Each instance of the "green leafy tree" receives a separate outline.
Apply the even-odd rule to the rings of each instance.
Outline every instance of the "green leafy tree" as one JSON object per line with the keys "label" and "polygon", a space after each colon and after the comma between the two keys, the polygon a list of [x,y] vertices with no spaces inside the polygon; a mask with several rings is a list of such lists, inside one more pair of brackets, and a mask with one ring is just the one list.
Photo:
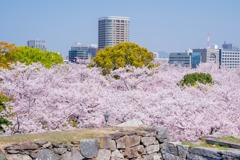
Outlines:
{"label": "green leafy tree", "polygon": [[197,81],[198,83],[207,84],[212,84],[213,82],[213,80],[210,74],[202,73],[192,73],[190,74],[186,74],[180,82],[179,85],[183,86],[187,85],[185,86],[195,86],[197,85]]}
{"label": "green leafy tree", "polygon": [[90,65],[88,66],[94,66],[99,67],[103,69],[103,74],[109,74],[111,70],[114,70],[119,68],[123,68],[128,65],[131,66],[140,67],[147,66],[151,67],[155,64],[151,64],[151,62],[154,58],[152,53],[150,52],[145,48],[143,48],[138,45],[134,43],[127,42],[123,42],[113,47],[106,47],[105,49],[98,51],[97,55],[93,59]]}
{"label": "green leafy tree", "polygon": [[12,99],[10,98],[9,98],[5,95],[2,93],[0,93],[0,132],[3,132],[4,131],[3,126],[4,125],[8,126],[12,124],[11,122],[3,117],[1,113],[5,111],[6,110],[6,106],[5,103],[10,101]]}
{"label": "green leafy tree", "polygon": [[62,56],[55,52],[44,51],[37,48],[23,47],[16,47],[13,51],[13,56],[12,61],[17,62],[26,63],[24,64],[29,65],[33,63],[40,63],[47,68],[51,68],[53,64],[62,64],[63,62]]}

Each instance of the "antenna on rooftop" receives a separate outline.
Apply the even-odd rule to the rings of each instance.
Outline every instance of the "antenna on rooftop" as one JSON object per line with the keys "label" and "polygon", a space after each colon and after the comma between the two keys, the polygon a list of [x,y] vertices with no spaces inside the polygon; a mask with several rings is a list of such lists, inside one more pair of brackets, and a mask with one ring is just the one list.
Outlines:
{"label": "antenna on rooftop", "polygon": [[207,44],[207,48],[210,49],[210,33],[208,32]]}

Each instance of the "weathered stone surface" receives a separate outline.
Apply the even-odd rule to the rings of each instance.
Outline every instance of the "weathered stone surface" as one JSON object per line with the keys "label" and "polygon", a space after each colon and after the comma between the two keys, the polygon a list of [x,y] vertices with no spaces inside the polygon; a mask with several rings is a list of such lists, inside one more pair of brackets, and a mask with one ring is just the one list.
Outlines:
{"label": "weathered stone surface", "polygon": [[7,160],[32,160],[32,158],[31,157],[27,155],[15,154],[11,154],[7,156]]}
{"label": "weathered stone surface", "polygon": [[221,151],[221,154],[232,157],[236,159],[240,159],[240,150],[236,149],[229,149],[225,151]]}
{"label": "weathered stone surface", "polygon": [[143,156],[143,160],[162,160],[162,158],[161,154],[158,154],[154,153],[156,154],[145,155]]}
{"label": "weathered stone surface", "polygon": [[12,154],[16,154],[21,152],[18,150],[6,150],[7,153]]}
{"label": "weathered stone surface", "polygon": [[123,123],[117,125],[117,127],[138,127],[143,126],[143,122],[141,120],[137,119],[134,119],[127,121]]}
{"label": "weathered stone surface", "polygon": [[140,155],[137,150],[137,148],[126,148],[124,151],[124,157],[128,159],[130,159],[140,157]]}
{"label": "weathered stone surface", "polygon": [[166,152],[163,154],[162,153],[162,158],[165,160],[181,160],[180,157],[177,156]]}
{"label": "weathered stone surface", "polygon": [[157,133],[156,137],[160,143],[166,142],[170,141],[168,139],[168,129],[166,127],[162,127],[158,126],[160,127],[155,127]]}
{"label": "weathered stone surface", "polygon": [[78,150],[74,147],[73,149],[72,147],[72,152],[67,152],[64,154],[62,156],[61,160],[83,160],[84,158]]}
{"label": "weathered stone surface", "polygon": [[5,148],[5,150],[35,150],[39,148],[36,144],[32,142],[27,142],[29,143],[15,144]]}
{"label": "weathered stone surface", "polygon": [[98,138],[99,148],[102,149],[109,149],[110,147],[110,142],[111,140],[112,142],[111,137],[100,137]]}
{"label": "weathered stone surface", "polygon": [[145,148],[147,153],[150,154],[154,153],[159,151],[160,149],[159,145],[151,145],[149,146],[148,146]]}
{"label": "weathered stone surface", "polygon": [[91,158],[95,157],[98,153],[98,150],[99,148],[97,140],[92,139],[90,140],[84,140],[80,142],[80,151],[83,156],[87,158]]}
{"label": "weathered stone surface", "polygon": [[113,140],[110,140],[109,142],[111,152],[112,151],[116,150],[116,142]]}
{"label": "weathered stone surface", "polygon": [[5,154],[0,150],[0,160],[6,160]]}
{"label": "weathered stone surface", "polygon": [[188,146],[178,145],[177,146],[178,154],[180,158],[186,158],[188,151],[189,146],[188,148]]}
{"label": "weathered stone surface", "polygon": [[44,146],[43,145],[48,143],[49,142],[44,140],[41,140],[34,142],[40,147]]}
{"label": "weathered stone surface", "polygon": [[142,142],[144,146],[150,146],[148,145],[158,144],[158,143],[155,137],[142,137],[141,139],[141,143]]}
{"label": "weathered stone surface", "polygon": [[66,152],[66,153],[62,155],[60,160],[72,160],[71,153],[72,152]]}
{"label": "weathered stone surface", "polygon": [[143,145],[139,145],[131,148],[135,150],[140,154],[145,154],[146,152],[146,151]]}
{"label": "weathered stone surface", "polygon": [[120,138],[129,135],[127,136],[134,135],[137,133],[134,131],[121,131],[123,132],[119,132],[110,134],[110,139],[115,140],[119,139]]}
{"label": "weathered stone surface", "polygon": [[47,149],[42,149],[44,150],[40,150],[37,154],[37,160],[59,160],[60,158],[60,156],[56,154],[52,151]]}
{"label": "weathered stone surface", "polygon": [[111,160],[123,160],[124,158],[123,154],[119,152],[121,151],[118,150],[116,150],[112,152],[111,156]]}
{"label": "weathered stone surface", "polygon": [[240,149],[240,143],[237,143],[225,141],[215,138],[207,138],[205,139],[207,143],[212,144],[216,144],[222,146],[226,146],[230,148]]}
{"label": "weathered stone surface", "polygon": [[97,156],[97,160],[110,160],[111,155],[111,151],[106,149],[100,149]]}
{"label": "weathered stone surface", "polygon": [[201,156],[193,154],[189,153],[191,154],[187,154],[187,159],[190,160],[208,160],[208,158],[205,158]]}
{"label": "weathered stone surface", "polygon": [[52,144],[53,143],[49,142],[45,144],[41,147],[44,148],[52,148]]}
{"label": "weathered stone surface", "polygon": [[178,155],[178,151],[176,146],[172,143],[166,143],[168,142],[164,143],[163,148],[161,150],[162,153],[166,152],[170,154],[178,156],[176,155]]}
{"label": "weathered stone surface", "polygon": [[67,148],[54,148],[53,151],[57,154],[61,155],[67,152]]}
{"label": "weathered stone surface", "polygon": [[125,136],[121,138],[120,138],[116,141],[117,143],[117,148],[123,148],[121,149],[128,148],[139,145],[140,143],[140,136],[133,135],[131,136]]}
{"label": "weathered stone surface", "polygon": [[218,152],[218,150],[216,149],[206,148],[208,149],[204,148],[198,147],[197,148],[193,148],[189,149],[189,152],[193,154],[205,157],[216,159],[220,158],[221,156]]}

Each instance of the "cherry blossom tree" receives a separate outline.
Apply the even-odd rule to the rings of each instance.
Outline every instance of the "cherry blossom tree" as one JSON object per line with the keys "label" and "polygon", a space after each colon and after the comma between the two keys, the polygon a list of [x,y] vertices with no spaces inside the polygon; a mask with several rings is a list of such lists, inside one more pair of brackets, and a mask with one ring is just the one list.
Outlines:
{"label": "cherry blossom tree", "polygon": [[[47,69],[38,64],[27,66],[20,64],[13,66],[11,70],[2,69],[0,77],[0,89],[4,94],[14,97],[6,111],[8,118],[14,124],[9,128],[5,128],[6,134],[42,132],[46,131],[90,127],[100,127],[104,125],[103,113],[107,111],[110,113],[109,125],[115,125],[134,118],[141,119],[146,125],[155,126],[161,125],[169,128],[171,140],[196,140],[200,137],[217,133],[225,135],[235,135],[240,136],[240,98],[240,69],[219,69],[215,64],[202,64],[196,69],[185,68],[176,66],[171,66],[165,63],[160,63],[160,67],[149,69],[144,67],[142,68],[127,67],[112,71],[109,75],[103,76],[97,67],[90,69],[83,65],[70,64],[54,66],[53,68]],[[197,87],[181,87],[177,85],[186,74],[195,72],[210,73],[215,83],[208,85],[198,84]]]}

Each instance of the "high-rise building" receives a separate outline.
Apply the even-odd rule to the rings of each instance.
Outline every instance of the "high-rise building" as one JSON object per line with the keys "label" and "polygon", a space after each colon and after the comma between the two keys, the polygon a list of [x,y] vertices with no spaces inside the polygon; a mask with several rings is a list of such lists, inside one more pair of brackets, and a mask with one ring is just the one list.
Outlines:
{"label": "high-rise building", "polygon": [[74,62],[80,61],[84,61],[85,62],[90,61],[90,59],[96,55],[97,49],[97,45],[83,45],[78,42],[72,46],[70,51],[69,52],[69,61]]}
{"label": "high-rise building", "polygon": [[27,43],[28,47],[33,48],[38,48],[42,50],[46,50],[46,42],[42,40],[31,40],[27,41]]}
{"label": "high-rise building", "polygon": [[130,25],[129,17],[110,16],[106,17],[103,17],[99,18],[98,23],[98,48],[101,49],[105,48],[107,46],[113,46],[119,43],[120,42],[128,42],[129,40],[129,23]]}
{"label": "high-rise building", "polygon": [[231,44],[227,44],[225,41],[223,45],[222,44],[223,49],[220,49],[220,66],[223,68],[240,68],[240,50],[238,46],[234,46]]}

